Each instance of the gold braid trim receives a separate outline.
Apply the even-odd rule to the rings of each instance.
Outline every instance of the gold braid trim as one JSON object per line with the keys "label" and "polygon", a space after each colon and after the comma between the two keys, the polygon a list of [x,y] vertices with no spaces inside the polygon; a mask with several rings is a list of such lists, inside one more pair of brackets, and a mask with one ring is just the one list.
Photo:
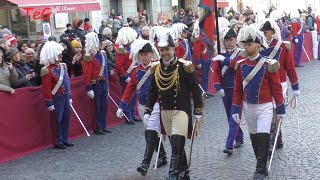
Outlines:
{"label": "gold braid trim", "polygon": [[[180,65],[177,65],[177,68],[172,72],[167,74],[163,72],[162,73],[161,66],[159,65],[155,67],[155,81],[158,87],[161,91],[166,91],[173,87],[175,85],[178,90],[180,89],[179,82],[179,75],[178,66]],[[168,76],[167,78],[162,76],[162,74]],[[177,90],[176,92],[178,92]]]}

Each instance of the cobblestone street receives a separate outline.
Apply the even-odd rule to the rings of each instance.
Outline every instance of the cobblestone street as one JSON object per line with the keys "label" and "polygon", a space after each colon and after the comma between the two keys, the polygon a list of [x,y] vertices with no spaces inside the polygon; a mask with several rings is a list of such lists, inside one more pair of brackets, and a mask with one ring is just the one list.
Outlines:
{"label": "cobblestone street", "polygon": [[[47,149],[4,164],[0,164],[0,180],[13,180],[28,179],[32,180],[55,179],[73,180],[90,179],[100,180],[164,179],[168,175],[169,164],[155,171],[150,167],[147,177],[141,177],[136,168],[142,160],[145,146],[143,124],[139,123],[134,126],[125,124],[112,128],[113,133],[102,136],[93,135],[89,137],[85,137],[72,141],[76,146],[65,150]],[[320,134],[320,77],[320,61],[316,60],[305,64],[305,67],[297,69],[300,81],[301,96],[298,103],[301,137],[299,142],[297,116],[296,109],[287,108],[287,115],[283,122],[283,134],[284,148],[276,151],[271,170],[267,179],[274,180],[290,180],[294,179],[301,180],[320,180],[320,148],[319,144]],[[201,130],[200,136],[195,139],[191,169],[191,179],[196,180],[244,180],[251,179],[255,168],[255,159],[251,145],[249,136],[245,122],[241,125],[244,130],[245,143],[241,148],[235,149],[232,157],[222,153],[227,135],[228,126],[221,98],[217,96],[206,99],[204,126]],[[171,152],[168,138],[165,142],[165,147],[169,158]],[[189,140],[185,147],[188,154],[190,144]],[[289,93],[292,98],[291,87]]]}

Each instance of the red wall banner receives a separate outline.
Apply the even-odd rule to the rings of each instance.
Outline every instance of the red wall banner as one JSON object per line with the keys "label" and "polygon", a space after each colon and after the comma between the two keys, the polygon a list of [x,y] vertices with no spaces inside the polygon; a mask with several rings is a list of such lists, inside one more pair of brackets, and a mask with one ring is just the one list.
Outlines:
{"label": "red wall banner", "polygon": [[[0,120],[0,163],[14,159],[25,155],[34,152],[53,146],[56,142],[54,113],[48,111],[44,104],[44,102],[41,91],[41,87],[29,87],[25,88],[17,89],[15,95],[10,95],[7,93],[0,93],[0,107],[1,111]],[[89,99],[86,93],[82,77],[77,77],[72,79],[71,80],[71,84],[73,105],[88,130],[92,132],[95,125],[93,101]],[[75,139],[86,134],[72,111],[69,133],[70,139]],[[117,108],[110,99],[108,101],[107,126],[111,127],[124,122],[124,119],[118,119],[115,115]],[[122,94],[121,88],[118,82],[118,76],[114,75],[109,78],[110,94],[116,102],[119,102]]]}

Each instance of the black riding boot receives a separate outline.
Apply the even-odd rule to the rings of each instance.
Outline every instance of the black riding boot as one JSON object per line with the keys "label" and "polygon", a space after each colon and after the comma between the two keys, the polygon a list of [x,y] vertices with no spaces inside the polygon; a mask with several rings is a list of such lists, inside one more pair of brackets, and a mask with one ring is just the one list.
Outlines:
{"label": "black riding boot", "polygon": [[257,138],[258,146],[257,161],[256,170],[254,174],[254,180],[263,180],[265,176],[269,175],[268,174],[267,167],[268,154],[270,139],[270,135],[267,133],[258,133],[256,134]]}
{"label": "black riding boot", "polygon": [[280,128],[279,135],[277,140],[277,144],[276,148],[283,148],[282,135],[281,129]]}
{"label": "black riding boot", "polygon": [[[157,168],[161,167],[167,164],[167,158],[165,150],[162,142],[161,142],[159,155],[157,163]],[[159,136],[157,139],[157,143],[155,149],[156,153],[157,152],[160,140]]]}
{"label": "black riding boot", "polygon": [[141,175],[145,176],[149,167],[156,144],[157,139],[157,135],[158,135],[156,131],[152,130],[146,130],[145,132],[146,146],[145,151],[144,158],[141,164],[137,169],[137,171],[141,173]]}
{"label": "black riding boot", "polygon": [[170,180],[176,180],[180,177],[179,176],[182,166],[182,162],[184,150],[185,141],[185,137],[180,135],[171,135],[170,140],[172,148],[172,152],[170,164],[169,173],[169,177],[165,179]]}
{"label": "black riding boot", "polygon": [[258,148],[257,135],[255,134],[250,134],[250,137],[251,141],[255,156],[257,159]]}
{"label": "black riding boot", "polygon": [[184,151],[183,153],[182,166],[179,178],[179,180],[190,180],[190,172],[187,160],[186,152]]}

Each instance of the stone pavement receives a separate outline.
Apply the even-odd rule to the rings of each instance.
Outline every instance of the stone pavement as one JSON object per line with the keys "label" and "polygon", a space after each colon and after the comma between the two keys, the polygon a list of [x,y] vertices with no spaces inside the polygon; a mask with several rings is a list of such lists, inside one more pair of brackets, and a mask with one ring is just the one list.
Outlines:
{"label": "stone pavement", "polygon": [[[146,177],[141,177],[136,170],[137,165],[141,162],[143,156],[145,143],[142,123],[138,123],[136,126],[130,126],[125,124],[112,128],[113,132],[104,136],[96,136],[86,137],[73,141],[76,146],[65,150],[47,149],[21,158],[4,164],[0,164],[0,180],[12,180],[29,179],[36,180],[51,179],[80,180],[84,179],[107,180],[128,180],[163,179],[167,176],[169,165],[154,171],[151,167]],[[277,151],[274,159],[272,168],[267,179],[272,180],[280,180],[284,179],[289,180],[295,179],[300,180],[320,180],[320,157],[319,153],[320,125],[320,61],[312,61],[302,68],[298,68],[298,72],[300,80],[300,87],[302,94],[298,102],[301,137],[299,141],[296,111],[287,107],[287,116],[283,123],[283,132],[284,148]],[[251,179],[255,168],[255,160],[245,122],[241,123],[245,133],[245,139],[246,143],[240,148],[235,150],[233,155],[229,157],[222,153],[227,133],[227,122],[220,97],[213,97],[206,100],[205,123],[200,135],[195,141],[193,152],[193,156],[191,170],[191,179],[198,180],[244,180]],[[170,148],[168,140],[164,144],[170,158]],[[189,141],[186,146],[186,151],[189,152]]]}

